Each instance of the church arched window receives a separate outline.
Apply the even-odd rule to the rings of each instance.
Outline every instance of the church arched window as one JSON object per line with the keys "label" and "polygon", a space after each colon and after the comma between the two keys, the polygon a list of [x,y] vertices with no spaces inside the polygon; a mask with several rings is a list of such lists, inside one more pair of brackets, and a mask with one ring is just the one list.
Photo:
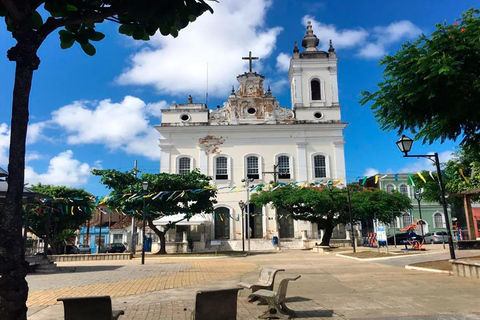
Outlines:
{"label": "church arched window", "polygon": [[386,190],[388,193],[392,193],[395,189],[394,185],[393,184],[389,184],[386,186]]}
{"label": "church arched window", "polygon": [[278,174],[279,179],[291,179],[290,164],[290,157],[285,155],[282,155],[277,157],[277,168],[279,175]]}
{"label": "church arched window", "polygon": [[228,172],[228,158],[225,156],[219,156],[215,158],[215,180],[228,180],[229,177]]}
{"label": "church arched window", "polygon": [[180,157],[178,160],[178,174],[185,175],[183,174],[188,174],[191,170],[191,159],[188,157]]}
{"label": "church arched window", "polygon": [[249,156],[246,158],[247,174],[247,178],[259,179],[259,157],[255,156]]}
{"label": "church arched window", "polygon": [[437,212],[434,215],[434,227],[437,228],[444,228],[444,226],[443,217],[441,213]]}
{"label": "church arched window", "polygon": [[310,81],[311,91],[311,100],[321,100],[321,85],[319,80],[318,79],[314,79]]}
{"label": "church arched window", "polygon": [[314,178],[325,178],[327,177],[327,173],[326,158],[324,155],[317,155],[313,157],[313,166]]}
{"label": "church arched window", "polygon": [[408,187],[406,184],[402,184],[401,186],[400,184],[399,190],[402,195],[404,195],[409,196]]}

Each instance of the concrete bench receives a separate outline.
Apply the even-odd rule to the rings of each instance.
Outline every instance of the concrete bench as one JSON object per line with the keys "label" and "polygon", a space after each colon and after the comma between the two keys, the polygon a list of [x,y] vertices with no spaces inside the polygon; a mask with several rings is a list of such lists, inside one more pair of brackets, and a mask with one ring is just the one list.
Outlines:
{"label": "concrete bench", "polygon": [[268,310],[257,318],[261,319],[269,319],[273,317],[281,319],[289,319],[296,316],[295,312],[287,307],[285,303],[286,294],[289,281],[294,281],[301,277],[300,275],[296,275],[291,278],[286,278],[281,281],[277,292],[269,290],[265,290],[261,289],[252,294],[253,295],[259,298],[266,300],[268,304]]}
{"label": "concrete bench", "polygon": [[111,300],[110,296],[91,296],[89,297],[58,298],[57,301],[62,301],[64,305],[64,310],[65,320],[83,320],[87,319],[104,320],[117,320],[120,316],[124,314],[124,310],[112,310]]}
{"label": "concrete bench", "polygon": [[[275,277],[277,272],[281,271],[285,271],[284,269],[268,268],[263,268],[260,272],[259,277],[256,283],[250,284],[252,283],[246,283],[242,282],[237,285],[243,288],[252,289],[252,294],[260,289],[273,290],[274,282]],[[259,299],[256,297],[254,297],[249,300],[250,303]],[[248,296],[251,297],[252,295]]]}
{"label": "concrete bench", "polygon": [[197,291],[196,295],[194,315],[195,320],[237,320],[237,305],[238,291],[244,289],[240,288],[226,288],[228,289],[206,290]]}

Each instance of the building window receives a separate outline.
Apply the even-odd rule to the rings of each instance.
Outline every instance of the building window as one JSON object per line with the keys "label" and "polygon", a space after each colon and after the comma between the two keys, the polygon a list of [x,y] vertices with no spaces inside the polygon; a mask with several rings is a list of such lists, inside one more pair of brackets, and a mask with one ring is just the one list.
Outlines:
{"label": "building window", "polygon": [[403,226],[404,228],[410,226],[411,224],[411,219],[409,213],[404,213],[402,218]]}
{"label": "building window", "polygon": [[113,234],[113,243],[123,243],[123,235],[121,234]]}
{"label": "building window", "polygon": [[403,184],[401,186],[400,184],[399,190],[402,195],[404,195],[409,196],[408,189],[407,185]]}
{"label": "building window", "polygon": [[185,175],[183,174],[188,174],[191,170],[191,159],[187,157],[183,157],[178,160],[178,174]]}
{"label": "building window", "polygon": [[256,156],[250,156],[246,158],[247,166],[247,178],[259,179],[259,158]]}
{"label": "building window", "polygon": [[215,179],[218,180],[228,180],[228,158],[224,156],[220,156],[215,158]]}
{"label": "building window", "polygon": [[443,218],[441,213],[438,212],[434,214],[434,224],[435,228],[442,228],[444,227]]}
{"label": "building window", "polygon": [[311,100],[321,100],[321,90],[320,81],[317,79],[313,79],[310,84],[311,86]]}
{"label": "building window", "polygon": [[326,178],[327,174],[326,169],[326,157],[322,155],[318,155],[314,157],[314,178]]}
{"label": "building window", "polygon": [[229,239],[230,229],[229,227],[230,223],[230,212],[228,208],[224,207],[220,207],[220,208],[215,209],[214,213],[215,217],[214,216],[215,220],[214,222],[215,226],[215,239]]}
{"label": "building window", "polygon": [[390,184],[389,183],[386,187],[386,191],[389,193],[391,193],[395,190],[394,185]]}
{"label": "building window", "polygon": [[289,179],[291,178],[290,169],[290,157],[288,156],[279,156],[277,159],[277,164],[278,174],[279,179]]}

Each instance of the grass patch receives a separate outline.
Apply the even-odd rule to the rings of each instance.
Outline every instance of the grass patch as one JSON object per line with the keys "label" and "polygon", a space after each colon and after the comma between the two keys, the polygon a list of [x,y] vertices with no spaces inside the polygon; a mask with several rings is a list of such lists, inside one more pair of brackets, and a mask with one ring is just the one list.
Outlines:
{"label": "grass patch", "polygon": [[433,261],[417,263],[411,264],[410,266],[420,267],[423,268],[439,270],[446,271],[452,271],[452,263],[447,260],[439,260],[437,261]]}

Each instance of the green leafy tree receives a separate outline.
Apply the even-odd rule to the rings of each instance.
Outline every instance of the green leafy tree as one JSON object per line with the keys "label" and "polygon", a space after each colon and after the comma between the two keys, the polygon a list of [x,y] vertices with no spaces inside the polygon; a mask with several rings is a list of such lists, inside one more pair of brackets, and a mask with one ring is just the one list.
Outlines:
{"label": "green leafy tree", "polygon": [[[350,222],[350,216],[346,191],[343,189],[335,188],[331,191],[323,187],[314,187],[300,188],[291,185],[287,185],[271,190],[262,190],[258,193],[253,195],[251,201],[259,206],[270,204],[279,211],[286,211],[294,220],[306,220],[317,224],[319,228],[326,229],[321,240],[321,245],[328,246],[334,229],[340,223],[344,224]],[[372,218],[375,216],[382,221],[387,222],[391,220],[392,209],[396,215],[400,215],[400,212],[411,207],[410,199],[396,192],[391,194],[381,190],[362,189],[355,185],[349,185],[351,192],[352,219],[354,223],[362,219]]]}
{"label": "green leafy tree", "polygon": [[[471,189],[480,188],[480,159],[476,153],[461,149],[455,153],[453,158],[442,164],[443,170],[443,181],[445,185],[446,194],[454,194]],[[426,182],[417,175],[411,175],[416,188],[422,189],[422,197],[427,201],[441,204],[441,196],[436,169],[430,176],[430,171],[425,170],[421,172]],[[456,207],[461,208],[463,199],[456,197],[448,197],[447,202],[451,204],[454,203]],[[462,176],[461,171],[465,177]]]}
{"label": "green leafy tree", "polygon": [[437,140],[443,141],[463,137],[461,143],[464,147],[480,151],[480,113],[477,108],[480,100],[480,10],[470,9],[454,24],[441,23],[436,25],[436,29],[430,36],[422,35],[417,41],[404,43],[401,50],[392,55],[386,55],[381,61],[381,65],[385,66],[383,81],[378,84],[379,90],[372,93],[363,91],[362,105],[372,102],[371,108],[383,130],[395,130],[400,134],[404,131],[409,130],[416,134],[416,138],[431,143]]}
{"label": "green leafy tree", "polygon": [[31,187],[32,190],[47,197],[44,202],[36,206],[33,206],[29,215],[29,230],[42,239],[47,240],[54,254],[59,254],[63,252],[66,242],[75,237],[75,231],[88,220],[90,220],[94,209],[94,199],[92,195],[83,189],[79,189],[62,186],[57,186],[37,184]]}
{"label": "green leafy tree", "polygon": [[4,208],[0,215],[0,291],[0,313],[4,320],[21,320],[26,319],[28,287],[25,279],[26,271],[22,261],[21,210],[24,179],[26,134],[29,117],[29,100],[34,70],[38,69],[40,62],[37,52],[47,37],[59,28],[60,46],[65,49],[78,42],[84,52],[93,56],[96,50],[92,43],[103,39],[105,35],[96,30],[96,26],[107,20],[119,24],[119,32],[137,40],[147,40],[158,31],[163,35],[177,36],[179,31],[184,28],[207,10],[213,12],[210,6],[203,0],[165,0],[161,1],[139,0],[123,0],[119,1],[93,0],[0,0],[0,17],[4,17],[7,29],[16,41],[16,45],[6,52],[8,59],[16,64],[12,104],[12,112],[8,170],[9,174],[9,184]]}
{"label": "green leafy tree", "polygon": [[[164,193],[157,197],[151,196],[145,197],[146,207],[146,220],[149,226],[158,236],[161,242],[160,254],[166,254],[165,233],[170,229],[174,227],[177,222],[190,218],[196,214],[213,212],[216,201],[216,191],[208,186],[212,178],[202,174],[195,170],[185,175],[163,173],[159,174],[143,174],[140,178],[136,177],[135,170],[120,172],[116,170],[100,170],[96,169],[91,172],[101,178],[101,182],[111,190],[110,199],[105,203],[110,207],[141,220],[143,215],[143,201],[145,194],[143,196],[142,181],[148,181],[148,195]],[[162,230],[158,229],[152,222],[156,219],[163,216],[175,215],[180,213],[185,214],[183,220],[173,221]],[[138,197],[131,197],[137,193]]]}

